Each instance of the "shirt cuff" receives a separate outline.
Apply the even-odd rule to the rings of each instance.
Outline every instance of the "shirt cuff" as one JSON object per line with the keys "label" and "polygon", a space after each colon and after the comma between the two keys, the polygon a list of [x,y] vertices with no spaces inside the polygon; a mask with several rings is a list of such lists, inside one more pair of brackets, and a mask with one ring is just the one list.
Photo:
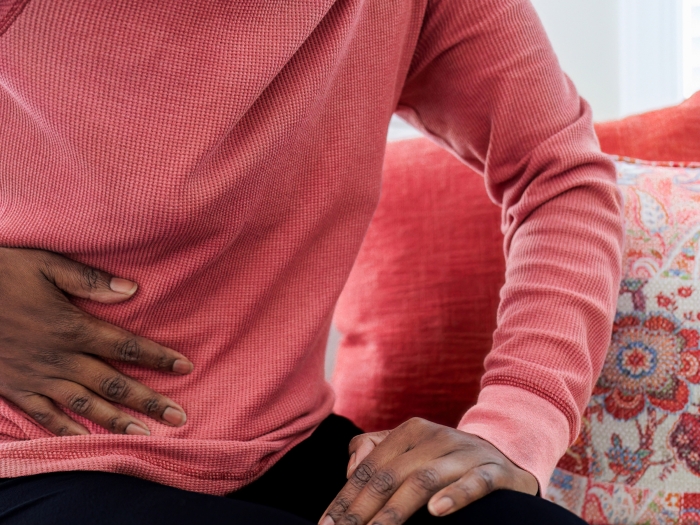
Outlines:
{"label": "shirt cuff", "polygon": [[473,434],[491,443],[509,459],[519,467],[533,474],[539,483],[540,495],[544,496],[551,476],[559,460],[568,448],[570,431],[567,419],[563,413],[549,402],[535,394],[521,388],[505,385],[489,385],[482,389],[476,405],[469,409],[458,425],[458,430]]}

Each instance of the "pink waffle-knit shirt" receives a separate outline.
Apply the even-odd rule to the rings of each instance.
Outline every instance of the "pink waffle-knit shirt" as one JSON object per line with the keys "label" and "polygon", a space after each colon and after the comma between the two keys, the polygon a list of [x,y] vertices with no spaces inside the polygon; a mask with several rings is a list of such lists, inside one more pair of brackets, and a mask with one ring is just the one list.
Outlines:
{"label": "pink waffle-knit shirt", "polygon": [[78,299],[75,303],[90,314],[182,352],[195,363],[194,373],[183,378],[123,364],[118,368],[184,406],[189,419],[182,429],[148,420],[152,436],[113,435],[76,415],[92,435],[55,438],[12,404],[0,399],[0,478],[74,469],[120,472],[195,491],[225,495],[260,476],[332,411],[334,394],[324,378],[324,351],[332,312],[379,198],[387,124],[395,111],[485,175],[486,192],[501,206],[508,268],[494,341],[478,404],[465,415],[458,428],[485,438],[537,478],[543,491],[557,460],[579,431],[579,420],[608,347],[619,282],[622,233],[621,201],[612,164],[599,152],[588,107],[562,72],[532,7],[525,0],[269,0],[211,1],[0,0],[0,246],[42,248],[138,282],[140,291],[126,303],[108,306]]}

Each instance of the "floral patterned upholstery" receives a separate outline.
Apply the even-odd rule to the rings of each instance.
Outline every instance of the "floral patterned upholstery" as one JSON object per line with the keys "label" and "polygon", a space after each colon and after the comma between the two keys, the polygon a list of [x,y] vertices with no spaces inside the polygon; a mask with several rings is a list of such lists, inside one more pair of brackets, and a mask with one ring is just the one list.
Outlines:
{"label": "floral patterned upholstery", "polygon": [[584,414],[582,431],[578,439],[561,460],[553,476],[547,497],[573,511],[592,524],[700,524],[700,264],[696,264],[700,249],[700,165],[679,166],[618,160],[618,180],[625,198],[626,235],[621,286],[609,353],[592,398]]}

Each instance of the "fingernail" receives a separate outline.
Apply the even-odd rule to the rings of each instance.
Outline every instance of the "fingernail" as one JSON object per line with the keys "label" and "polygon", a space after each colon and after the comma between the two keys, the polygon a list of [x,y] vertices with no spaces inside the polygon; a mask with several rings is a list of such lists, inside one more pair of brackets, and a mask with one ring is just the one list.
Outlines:
{"label": "fingernail", "polygon": [[132,423],[125,428],[125,433],[131,435],[143,435],[147,436],[151,434],[149,430],[136,424]]}
{"label": "fingernail", "polygon": [[433,513],[439,516],[447,512],[454,506],[454,502],[451,498],[447,497],[443,497],[436,502],[436,503],[431,506]]}
{"label": "fingernail", "polygon": [[193,364],[185,360],[179,359],[173,363],[172,368],[173,372],[181,374],[186,374],[190,373],[193,369]]}
{"label": "fingernail", "polygon": [[356,455],[354,451],[350,457],[347,470],[346,473],[346,477],[347,479],[350,475],[351,470],[355,467],[355,459]]}
{"label": "fingernail", "polygon": [[334,525],[335,522],[333,520],[330,516],[326,515],[323,519],[319,524],[320,525]]}
{"label": "fingernail", "polygon": [[128,295],[133,295],[135,292],[138,286],[137,284],[131,281],[124,279],[113,277],[110,282],[110,289],[115,292]]}
{"label": "fingernail", "polygon": [[186,421],[186,414],[179,410],[169,407],[164,411],[162,418],[173,425],[179,426],[183,425]]}

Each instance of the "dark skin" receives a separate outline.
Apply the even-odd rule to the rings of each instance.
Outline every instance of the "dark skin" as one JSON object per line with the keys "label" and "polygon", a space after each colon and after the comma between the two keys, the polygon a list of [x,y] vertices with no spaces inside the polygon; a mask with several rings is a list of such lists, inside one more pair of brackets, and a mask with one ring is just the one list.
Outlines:
{"label": "dark skin", "polygon": [[0,248],[0,363],[0,395],[16,405],[49,431],[60,436],[89,434],[88,430],[56,405],[82,416],[114,433],[144,435],[150,434],[147,424],[121,411],[114,403],[129,407],[167,425],[182,426],[186,419],[184,411],[178,404],[116,370],[101,358],[107,358],[155,369],[168,373],[186,374],[192,371],[193,364],[182,354],[95,318],[78,309],[68,301],[66,294],[106,303],[117,303],[129,299],[137,289],[135,283],[92,269],[56,254],[40,250]]}
{"label": "dark skin", "polygon": [[[12,402],[42,426],[58,436],[90,434],[86,428],[70,416],[76,413],[115,434],[149,435],[147,423],[122,411],[117,405],[126,406],[166,425],[181,426],[186,422],[185,412],[178,404],[117,370],[105,362],[105,358],[155,369],[166,373],[183,375],[192,372],[193,364],[180,353],[88,315],[70,302],[67,295],[110,304],[126,301],[136,292],[137,284],[42,250],[0,248],[0,396]],[[392,430],[359,435],[349,445],[348,482],[321,517],[321,525],[401,524],[425,503],[434,516],[449,514],[499,488],[536,494],[539,485],[533,475],[516,466],[490,443],[474,435],[415,418]]]}
{"label": "dark skin", "polygon": [[448,515],[495,490],[508,489],[535,495],[539,486],[533,475],[519,468],[488,442],[474,435],[414,417],[393,430],[363,434],[353,438],[349,446],[350,458],[347,475],[348,482],[325,511],[319,523],[323,525],[393,525],[403,523],[422,506],[427,504],[429,512],[435,516]]}

